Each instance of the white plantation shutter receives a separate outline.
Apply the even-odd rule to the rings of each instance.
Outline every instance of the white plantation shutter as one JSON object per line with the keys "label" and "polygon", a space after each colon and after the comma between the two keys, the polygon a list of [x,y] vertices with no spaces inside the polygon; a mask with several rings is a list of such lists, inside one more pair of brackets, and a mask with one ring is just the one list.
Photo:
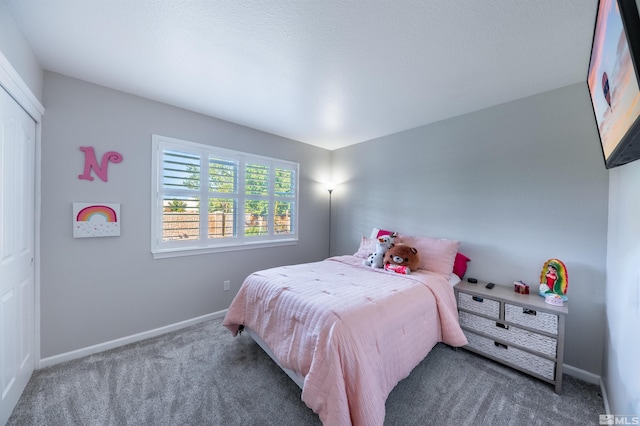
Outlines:
{"label": "white plantation shutter", "polygon": [[200,230],[199,220],[200,202],[200,156],[196,153],[192,153],[168,149],[162,152],[162,226],[163,231],[162,236],[163,241],[169,241],[177,239],[198,239]]}
{"label": "white plantation shutter", "polygon": [[294,221],[297,210],[297,168],[288,167],[283,164],[275,167],[275,183],[273,195],[274,197],[274,208],[275,218],[274,233],[278,235],[289,235],[293,233],[295,229]]}
{"label": "white plantation shutter", "polygon": [[298,164],[290,162],[154,135],[152,139],[154,158],[152,165],[152,252],[156,258],[163,257],[295,243],[297,239],[298,195]]}
{"label": "white plantation shutter", "polygon": [[209,221],[214,226],[209,226],[208,231],[209,238],[236,238],[238,232],[236,220],[238,209],[238,179],[239,161],[232,159],[226,159],[219,156],[209,156],[209,171],[208,175],[209,189]]}
{"label": "white plantation shutter", "polygon": [[269,234],[269,213],[272,203],[270,206],[270,168],[268,164],[257,164],[252,162],[245,165],[245,235],[252,236],[263,236]]}

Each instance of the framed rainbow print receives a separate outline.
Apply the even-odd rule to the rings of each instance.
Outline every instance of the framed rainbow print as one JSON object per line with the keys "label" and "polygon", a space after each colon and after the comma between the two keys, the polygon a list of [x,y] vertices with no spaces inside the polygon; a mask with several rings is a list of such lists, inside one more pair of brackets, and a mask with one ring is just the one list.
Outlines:
{"label": "framed rainbow print", "polygon": [[120,203],[89,203],[73,202],[73,238],[99,237],[120,236]]}

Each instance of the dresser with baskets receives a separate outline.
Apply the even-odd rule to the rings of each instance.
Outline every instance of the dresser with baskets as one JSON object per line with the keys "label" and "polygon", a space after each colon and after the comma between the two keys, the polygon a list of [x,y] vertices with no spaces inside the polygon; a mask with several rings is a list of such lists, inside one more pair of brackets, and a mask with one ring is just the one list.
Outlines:
{"label": "dresser with baskets", "polygon": [[514,292],[513,286],[496,286],[490,290],[485,287],[486,283],[473,284],[463,280],[454,287],[457,302],[460,323],[469,343],[464,348],[482,355],[555,385],[555,393],[561,393],[564,340],[565,317],[568,313],[568,306],[555,306],[545,303],[543,298],[537,294],[521,294]]}

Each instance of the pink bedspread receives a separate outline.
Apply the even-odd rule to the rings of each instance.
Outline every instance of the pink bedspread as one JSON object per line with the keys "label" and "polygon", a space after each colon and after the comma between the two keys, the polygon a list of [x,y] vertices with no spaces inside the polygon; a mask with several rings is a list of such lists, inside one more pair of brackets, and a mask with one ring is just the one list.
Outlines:
{"label": "pink bedspread", "polygon": [[455,346],[465,345],[467,341],[459,325],[453,289],[443,276],[419,270],[407,276],[363,266],[362,259],[351,256],[339,256],[320,262],[282,267],[256,272],[246,279],[226,314],[223,324],[236,335],[241,324],[249,327],[261,337],[283,366],[305,375],[301,399],[318,414],[324,425],[383,425],[385,413],[385,402],[391,390],[417,366],[438,341]]}

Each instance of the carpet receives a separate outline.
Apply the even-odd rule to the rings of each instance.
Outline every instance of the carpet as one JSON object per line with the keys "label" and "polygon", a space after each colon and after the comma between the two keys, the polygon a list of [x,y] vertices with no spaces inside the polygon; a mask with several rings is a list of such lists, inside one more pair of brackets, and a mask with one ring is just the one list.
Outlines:
{"label": "carpet", "polygon": [[[276,425],[280,426],[321,425],[319,418],[300,399],[301,391],[246,333],[235,339],[221,324],[221,319],[216,319],[161,336],[35,371],[7,425],[65,425]],[[598,387],[565,375],[561,396],[554,393],[553,386],[464,350],[438,344],[410,375],[396,386],[387,400],[385,425],[598,425],[598,414],[604,414],[604,404]]]}

